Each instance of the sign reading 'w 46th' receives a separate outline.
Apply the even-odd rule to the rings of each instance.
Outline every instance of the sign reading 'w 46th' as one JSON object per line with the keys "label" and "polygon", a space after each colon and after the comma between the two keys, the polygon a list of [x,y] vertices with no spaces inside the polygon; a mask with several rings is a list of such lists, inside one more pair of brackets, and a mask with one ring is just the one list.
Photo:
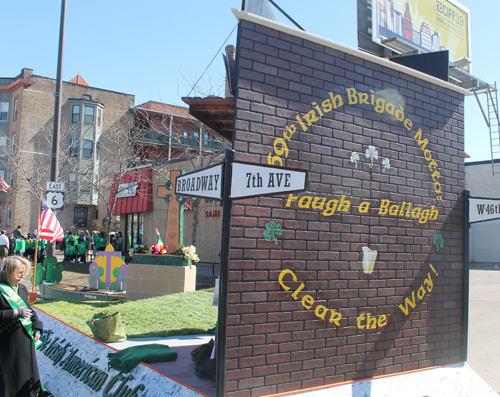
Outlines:
{"label": "sign reading 'w 46th'", "polygon": [[476,198],[469,198],[469,223],[472,223],[497,219],[500,219],[500,199]]}

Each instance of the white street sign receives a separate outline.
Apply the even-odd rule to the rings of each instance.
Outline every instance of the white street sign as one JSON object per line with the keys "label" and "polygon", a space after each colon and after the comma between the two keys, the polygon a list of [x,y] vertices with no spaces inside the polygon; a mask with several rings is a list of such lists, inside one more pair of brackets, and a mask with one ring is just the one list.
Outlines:
{"label": "white street sign", "polygon": [[61,192],[65,190],[65,184],[61,182],[47,182],[47,191],[54,191]]}
{"label": "white street sign", "polygon": [[473,223],[478,222],[496,219],[500,219],[500,199],[474,198],[469,198],[469,223]]}
{"label": "white street sign", "polygon": [[268,195],[302,191],[306,190],[307,182],[307,171],[298,170],[289,168],[260,165],[233,161],[232,164],[232,173],[230,198],[234,199]]}
{"label": "white street sign", "polygon": [[221,200],[222,196],[222,163],[219,163],[213,166],[179,176],[176,178],[175,187],[175,194],[187,197],[197,197],[210,199]]}
{"label": "white street sign", "polygon": [[55,209],[62,209],[64,205],[64,193],[60,192],[47,192],[46,199],[47,204],[50,208]]}

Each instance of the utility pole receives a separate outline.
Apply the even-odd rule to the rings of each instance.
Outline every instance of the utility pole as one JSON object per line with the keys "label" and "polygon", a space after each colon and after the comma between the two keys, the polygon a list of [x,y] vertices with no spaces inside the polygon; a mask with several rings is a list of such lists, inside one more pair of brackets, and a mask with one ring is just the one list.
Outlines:
{"label": "utility pole", "polygon": [[[66,0],[61,0],[61,11],[60,24],[59,43],[57,67],[57,71],[55,93],[54,118],[53,129],[51,166],[50,181],[57,182],[58,176],[59,152],[59,141],[61,118],[61,107],[63,83],[62,79],[63,67],[64,40],[65,26],[65,20]],[[55,256],[55,243],[48,245],[48,256]]]}

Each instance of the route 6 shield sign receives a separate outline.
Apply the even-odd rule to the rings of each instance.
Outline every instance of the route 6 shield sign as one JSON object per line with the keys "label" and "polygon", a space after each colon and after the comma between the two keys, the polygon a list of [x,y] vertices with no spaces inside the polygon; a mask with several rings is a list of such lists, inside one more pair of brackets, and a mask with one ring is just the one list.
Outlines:
{"label": "route 6 shield sign", "polygon": [[62,192],[48,192],[46,198],[47,203],[50,208],[53,209],[62,209],[64,205],[64,193]]}

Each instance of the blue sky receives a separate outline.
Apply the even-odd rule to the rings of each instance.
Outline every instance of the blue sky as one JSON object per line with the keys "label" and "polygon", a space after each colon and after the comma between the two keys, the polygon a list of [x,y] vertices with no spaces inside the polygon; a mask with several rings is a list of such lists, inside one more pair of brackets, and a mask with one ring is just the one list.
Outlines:
{"label": "blue sky", "polygon": [[[192,83],[200,77],[237,23],[230,8],[241,8],[241,0],[187,0],[181,1],[165,0],[121,1],[103,0],[67,1],[63,78],[66,82],[79,72],[91,86],[136,95],[136,105],[152,100],[184,106],[180,98],[188,94]],[[0,66],[0,77],[14,77],[23,67],[32,68],[35,74],[52,78],[56,77],[57,56],[61,2],[57,0],[6,1],[2,5],[2,24],[4,36]],[[356,1],[320,0],[274,0],[308,32],[357,48],[357,30]],[[470,9],[471,27],[472,73],[491,84],[500,79],[500,30],[498,26],[500,4],[499,0],[461,0],[462,5]],[[490,159],[489,132],[474,97],[468,97],[465,105],[466,151],[473,161]],[[219,83],[223,78],[224,70],[222,57],[219,53],[205,76],[205,86]],[[226,44],[237,44],[235,30]],[[275,9],[275,14],[281,22],[285,21]]]}

